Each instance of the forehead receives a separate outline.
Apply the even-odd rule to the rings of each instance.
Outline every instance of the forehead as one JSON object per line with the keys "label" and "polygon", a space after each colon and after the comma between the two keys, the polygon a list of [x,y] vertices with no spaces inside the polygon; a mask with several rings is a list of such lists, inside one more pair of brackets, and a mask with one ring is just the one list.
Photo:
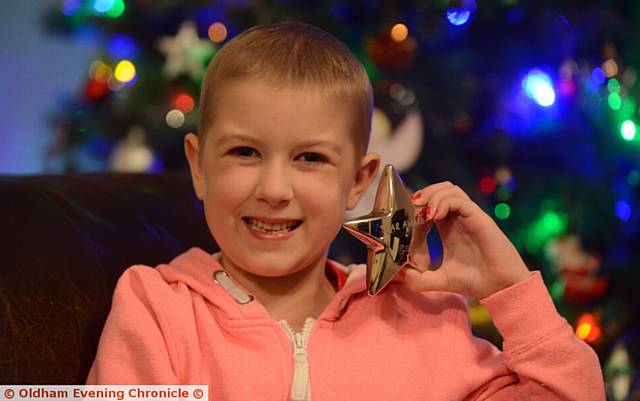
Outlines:
{"label": "forehead", "polygon": [[250,80],[235,80],[224,84],[217,88],[212,109],[213,117],[207,136],[218,137],[239,134],[253,136],[257,139],[268,138],[275,141],[282,140],[317,140],[332,141],[342,147],[354,145],[349,134],[352,124],[352,113],[340,97],[325,90],[306,86],[288,86],[280,88],[257,79]]}

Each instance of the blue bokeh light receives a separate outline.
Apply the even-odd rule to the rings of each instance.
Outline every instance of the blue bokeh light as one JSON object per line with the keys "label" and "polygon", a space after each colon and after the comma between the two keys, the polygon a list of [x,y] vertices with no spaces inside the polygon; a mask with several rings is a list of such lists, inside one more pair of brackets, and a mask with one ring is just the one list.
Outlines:
{"label": "blue bokeh light", "polygon": [[545,73],[537,69],[532,69],[523,80],[522,85],[527,95],[543,107],[549,107],[555,103],[556,96],[550,77]]}
{"label": "blue bokeh light", "polygon": [[101,13],[105,13],[107,12],[114,6],[115,0],[96,0],[94,3],[94,8],[97,12]]}
{"label": "blue bokeh light", "polygon": [[461,9],[449,9],[446,13],[447,19],[452,25],[459,26],[463,25],[469,21],[471,14],[471,10]]}
{"label": "blue bokeh light", "polygon": [[114,59],[134,59],[137,57],[139,49],[135,41],[130,37],[126,35],[122,34],[115,34],[108,40],[107,47]]}
{"label": "blue bokeh light", "polygon": [[631,208],[628,202],[627,202],[623,200],[620,200],[616,203],[615,208],[615,213],[618,217],[619,219],[623,221],[627,221],[630,219],[631,215]]}
{"label": "blue bokeh light", "polygon": [[606,76],[604,72],[600,67],[595,67],[597,68],[594,68],[591,75],[594,82],[595,82],[599,85],[603,85],[606,80]]}

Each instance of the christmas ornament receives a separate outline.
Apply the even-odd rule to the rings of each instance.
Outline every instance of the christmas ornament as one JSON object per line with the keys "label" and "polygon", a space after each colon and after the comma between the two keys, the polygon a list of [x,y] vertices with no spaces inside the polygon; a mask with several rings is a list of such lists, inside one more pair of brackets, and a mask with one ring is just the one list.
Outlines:
{"label": "christmas ornament", "polygon": [[145,130],[138,126],[133,126],[129,130],[125,139],[116,146],[110,157],[110,170],[118,172],[141,172],[148,171],[152,164],[154,157],[152,152],[146,143],[145,138]]}
{"label": "christmas ornament", "polygon": [[207,62],[215,52],[216,46],[209,40],[199,38],[195,24],[190,21],[184,21],[175,37],[163,37],[159,39],[158,45],[158,49],[166,56],[166,60],[163,71],[166,77],[173,79],[182,73],[186,73],[193,78],[194,81],[199,82],[204,74],[204,69]]}
{"label": "christmas ornament", "polygon": [[614,401],[622,401],[627,400],[630,392],[632,381],[634,377],[634,368],[628,351],[623,341],[619,341],[615,346],[606,363],[604,371],[606,379],[608,396]]}
{"label": "christmas ornament", "polygon": [[343,227],[366,245],[368,249],[367,264],[367,286],[369,295],[373,296],[380,292],[405,265],[409,261],[408,257],[414,226],[418,224],[426,224],[426,208],[417,208],[413,205],[400,177],[391,164],[385,166],[377,191],[373,209],[370,214],[344,222]]}
{"label": "christmas ornament", "polygon": [[585,251],[582,246],[579,238],[575,235],[567,235],[558,238],[550,242],[547,246],[546,253],[562,277],[564,288],[563,298],[567,301],[578,303],[588,302],[601,296],[605,293],[608,287],[608,281],[606,277],[598,277],[597,274],[601,264],[600,258]]}

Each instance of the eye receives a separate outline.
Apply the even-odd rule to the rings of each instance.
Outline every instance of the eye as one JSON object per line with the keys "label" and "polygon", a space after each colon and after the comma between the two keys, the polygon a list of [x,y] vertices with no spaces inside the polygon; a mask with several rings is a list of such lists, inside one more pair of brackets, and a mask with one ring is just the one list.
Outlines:
{"label": "eye", "polygon": [[299,158],[302,158],[304,162],[311,164],[321,163],[325,163],[328,162],[328,158],[323,155],[318,153],[311,152],[307,152],[300,155]]}
{"label": "eye", "polygon": [[241,147],[236,147],[229,150],[228,153],[229,154],[243,158],[248,158],[258,154],[258,152],[254,149],[253,148],[244,146],[239,146]]}

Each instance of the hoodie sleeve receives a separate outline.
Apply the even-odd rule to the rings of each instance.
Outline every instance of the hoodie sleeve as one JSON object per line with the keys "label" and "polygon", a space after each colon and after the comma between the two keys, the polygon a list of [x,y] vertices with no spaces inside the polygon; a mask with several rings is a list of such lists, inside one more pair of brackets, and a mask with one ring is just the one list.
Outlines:
{"label": "hoodie sleeve", "polygon": [[159,285],[168,285],[152,267],[137,265],[126,270],[119,279],[114,292],[111,309],[101,335],[96,355],[85,384],[179,384],[176,366],[176,351],[175,342],[164,311],[160,307],[152,287]]}
{"label": "hoodie sleeve", "polygon": [[577,337],[568,322],[559,315],[543,282],[540,272],[534,271],[527,279],[480,300],[480,304],[486,307],[503,339],[503,353],[496,349],[491,343],[470,335],[471,327],[466,308],[459,309],[457,327],[468,333],[458,337],[458,371],[466,374],[470,392],[464,400],[487,400],[491,401],[506,400],[591,400],[596,401],[605,400],[604,383],[598,358],[593,349]]}

